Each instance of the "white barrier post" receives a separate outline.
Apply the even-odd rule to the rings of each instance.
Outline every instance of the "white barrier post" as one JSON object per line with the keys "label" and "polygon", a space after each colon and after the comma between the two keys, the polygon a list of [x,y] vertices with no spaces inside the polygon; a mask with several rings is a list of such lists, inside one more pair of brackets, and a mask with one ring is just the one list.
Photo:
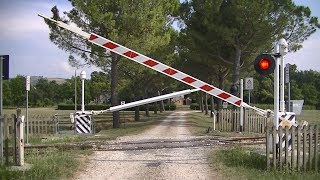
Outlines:
{"label": "white barrier post", "polygon": [[18,141],[19,139],[18,146],[18,165],[20,166],[24,166],[24,119],[25,117],[21,115],[21,109],[18,109],[17,112],[17,123],[18,129],[17,127],[18,133]]}
{"label": "white barrier post", "polygon": [[285,82],[284,63],[284,57],[285,55],[288,51],[288,44],[284,38],[283,38],[278,41],[279,47],[279,51],[281,55],[280,68],[281,68],[280,73],[281,73],[280,76],[280,112],[285,112],[285,108],[284,91]]}
{"label": "white barrier post", "polygon": [[[274,80],[274,122],[273,124],[277,129],[279,125],[279,57],[276,57],[275,60]],[[275,52],[276,54],[280,52],[279,44],[277,44],[275,50]]]}
{"label": "white barrier post", "polygon": [[[244,131],[243,130],[243,121],[244,115],[243,117],[244,111],[243,106],[241,106],[240,109],[240,132]],[[240,97],[242,100],[243,102],[243,79],[240,79]]]}
{"label": "white barrier post", "polygon": [[85,92],[84,87],[84,82],[86,78],[86,72],[85,71],[81,71],[80,76],[82,83],[82,105],[81,110],[83,114],[85,110],[84,104],[85,98],[84,100],[85,95],[84,92],[85,94],[84,90]]}

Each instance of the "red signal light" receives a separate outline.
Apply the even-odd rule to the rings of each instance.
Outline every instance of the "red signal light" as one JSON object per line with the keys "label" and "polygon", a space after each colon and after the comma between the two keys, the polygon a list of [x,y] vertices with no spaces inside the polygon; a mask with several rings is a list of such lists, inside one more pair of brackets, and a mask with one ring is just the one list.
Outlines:
{"label": "red signal light", "polygon": [[254,67],[257,72],[262,75],[267,75],[274,72],[275,66],[275,60],[273,56],[274,55],[268,54],[261,54],[257,56],[254,62]]}
{"label": "red signal light", "polygon": [[263,70],[267,70],[270,66],[270,62],[266,59],[262,59],[259,63],[259,67]]}

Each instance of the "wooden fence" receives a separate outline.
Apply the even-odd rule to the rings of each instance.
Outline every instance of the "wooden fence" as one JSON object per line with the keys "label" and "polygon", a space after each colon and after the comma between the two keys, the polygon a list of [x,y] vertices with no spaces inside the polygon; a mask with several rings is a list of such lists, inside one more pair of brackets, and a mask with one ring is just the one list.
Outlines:
{"label": "wooden fence", "polygon": [[[43,134],[59,134],[66,133],[68,130],[70,134],[74,132],[74,125],[70,120],[70,114],[56,114],[54,115],[30,115],[28,119],[28,127],[29,133],[30,135]],[[93,124],[94,127],[99,126],[108,127],[112,127],[112,113],[104,113],[106,114],[102,114],[93,116],[92,120]],[[125,123],[129,122],[134,121],[134,112],[130,111],[121,111],[120,114],[120,119],[121,123]],[[6,116],[5,120],[7,123],[5,128],[9,134],[13,134],[14,125],[13,118],[14,117],[10,117]],[[25,133],[27,129],[26,123],[26,119],[25,121]]]}
{"label": "wooden fence", "polygon": [[[219,111],[218,111],[216,117],[217,115],[216,124],[217,130],[221,131],[234,132],[239,132],[240,130],[240,112],[238,109],[234,110],[223,109]],[[243,125],[243,131],[248,132],[260,133],[264,133],[265,132],[265,128],[267,124],[272,122],[272,118],[266,118],[257,114],[255,111],[246,109],[244,112]]]}
{"label": "wooden fence", "polygon": [[[301,127],[297,127],[287,128],[286,129],[280,128],[278,130],[274,127],[266,128],[266,146],[267,168],[269,169],[271,168],[283,170],[282,169],[288,170],[299,171],[303,170],[304,171],[310,170],[319,171],[319,167],[320,163],[319,158],[320,154],[319,149],[319,126],[307,126]],[[281,146],[277,145],[281,143]]]}
{"label": "wooden fence", "polygon": [[[55,125],[53,121],[52,122],[52,117],[48,116],[30,116],[28,122],[29,132],[28,132],[30,135],[35,134],[53,134],[55,131]],[[12,117],[6,117],[5,119],[7,126],[3,128],[6,128],[8,133],[11,134],[13,134],[14,128],[14,118]],[[26,123],[26,119],[25,121],[25,133],[27,129]]]}

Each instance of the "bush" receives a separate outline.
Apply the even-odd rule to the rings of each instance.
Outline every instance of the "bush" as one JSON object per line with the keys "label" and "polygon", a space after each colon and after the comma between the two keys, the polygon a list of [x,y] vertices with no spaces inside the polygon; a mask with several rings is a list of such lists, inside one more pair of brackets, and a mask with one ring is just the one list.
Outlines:
{"label": "bush", "polygon": [[197,103],[193,103],[190,105],[190,109],[195,110],[200,110],[200,105]]}
{"label": "bush", "polygon": [[[195,110],[200,110],[200,105],[197,103],[193,103],[190,105],[190,109]],[[211,109],[211,105],[209,103],[208,105],[208,109],[210,110]],[[215,108],[217,108],[216,106]],[[204,106],[205,106],[205,105],[204,104]]]}
{"label": "bush", "polygon": [[[103,110],[108,109],[112,106],[109,104],[99,104],[95,105],[85,105],[85,109],[88,110]],[[60,110],[74,110],[74,104],[59,104],[57,109]],[[176,110],[176,105],[173,103],[166,103],[164,104],[165,110]],[[139,108],[140,111],[144,111],[146,110],[146,106],[145,105],[141,105]],[[153,104],[149,104],[149,111],[154,111],[154,106]],[[125,109],[125,111],[134,111],[135,108],[133,107],[131,108]],[[159,101],[157,105],[157,109],[159,112],[161,105]],[[81,110],[81,105],[77,105],[77,110]]]}
{"label": "bush", "polygon": [[[90,110],[104,110],[110,108],[110,105],[108,104],[98,104],[94,105],[85,105],[85,109]],[[57,109],[60,110],[74,110],[74,104],[59,104]],[[81,105],[77,105],[77,109],[79,110],[81,109]]]}
{"label": "bush", "polygon": [[[164,106],[165,110],[176,110],[176,105],[173,103],[165,103]],[[155,106],[154,105],[152,102],[150,105],[149,103],[149,111],[154,111]],[[146,106],[144,105],[142,105],[139,107],[139,111],[144,111],[146,110]],[[161,105],[161,104],[159,101],[157,104],[157,109],[159,112]],[[134,111],[135,108],[133,107],[134,108],[124,109],[127,111]]]}
{"label": "bush", "polygon": [[[273,110],[274,108],[273,104],[252,104],[252,105],[262,109],[269,109]],[[316,110],[316,106],[310,105],[303,105],[303,110]]]}
{"label": "bush", "polygon": [[165,110],[176,110],[176,104],[172,103],[166,103],[164,107],[165,107]]}

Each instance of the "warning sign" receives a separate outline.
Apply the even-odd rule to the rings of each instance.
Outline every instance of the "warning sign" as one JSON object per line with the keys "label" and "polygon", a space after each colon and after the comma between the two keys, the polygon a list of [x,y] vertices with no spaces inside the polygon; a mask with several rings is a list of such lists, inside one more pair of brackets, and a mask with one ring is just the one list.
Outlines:
{"label": "warning sign", "polygon": [[249,78],[245,78],[245,90],[253,90],[253,78],[251,77]]}

